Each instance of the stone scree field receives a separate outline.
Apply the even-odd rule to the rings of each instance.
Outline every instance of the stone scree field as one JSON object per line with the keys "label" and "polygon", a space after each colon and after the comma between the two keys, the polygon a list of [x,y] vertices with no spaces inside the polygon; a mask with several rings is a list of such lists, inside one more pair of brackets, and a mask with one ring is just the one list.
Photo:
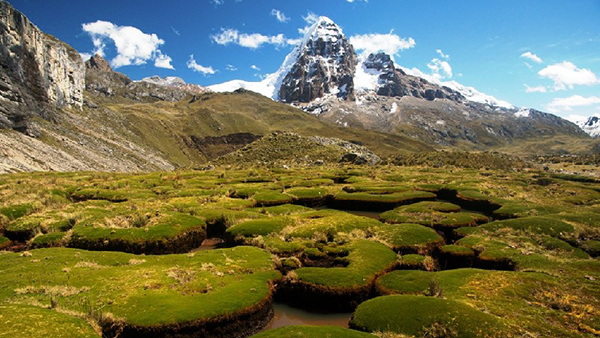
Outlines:
{"label": "stone scree field", "polygon": [[[0,175],[0,280],[0,337],[249,337],[412,337],[600,337],[600,180],[532,171],[498,171],[381,166],[377,167],[325,167],[297,169],[216,170],[141,174],[75,173],[36,173]],[[329,326],[290,326],[261,332],[273,315],[273,300],[314,311],[353,312],[348,328]]]}

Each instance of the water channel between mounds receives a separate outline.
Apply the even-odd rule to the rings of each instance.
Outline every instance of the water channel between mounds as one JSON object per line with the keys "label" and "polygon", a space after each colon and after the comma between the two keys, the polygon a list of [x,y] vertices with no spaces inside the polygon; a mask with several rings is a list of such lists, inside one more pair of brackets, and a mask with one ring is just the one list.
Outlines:
{"label": "water channel between mounds", "polygon": [[[259,331],[264,331],[290,325],[330,325],[348,328],[352,312],[332,312],[318,311],[318,309],[299,308],[280,301],[275,300],[273,303],[273,316],[266,327]],[[354,210],[346,208],[333,208],[328,205],[313,206],[314,210],[333,209],[349,213],[354,215],[366,217],[377,220],[381,220],[380,216],[385,210]],[[200,247],[191,251],[194,252],[217,249],[228,246],[223,239],[219,238],[220,233],[213,233],[214,237],[205,240]],[[485,215],[492,221],[492,213],[461,206],[461,211],[475,213]],[[436,202],[457,202],[448,199],[438,198]],[[448,242],[448,237],[445,241]]]}

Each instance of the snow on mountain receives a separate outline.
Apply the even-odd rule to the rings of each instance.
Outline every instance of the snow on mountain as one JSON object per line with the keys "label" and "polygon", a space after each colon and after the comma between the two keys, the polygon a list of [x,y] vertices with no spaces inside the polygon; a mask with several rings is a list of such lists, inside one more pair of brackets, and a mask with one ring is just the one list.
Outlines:
{"label": "snow on mountain", "polygon": [[600,114],[596,114],[588,118],[585,118],[573,121],[577,125],[585,132],[592,137],[596,138],[600,137]]}
{"label": "snow on mountain", "polygon": [[335,42],[340,38],[341,30],[329,17],[322,16],[310,27],[306,31],[304,36],[299,44],[287,55],[282,64],[276,72],[269,74],[261,81],[256,82],[240,80],[234,80],[223,83],[210,86],[208,88],[215,92],[230,92],[241,88],[253,91],[261,94],[274,100],[279,100],[279,92],[283,81],[297,63],[303,53],[309,46],[312,41],[317,41],[320,39],[324,42]]}
{"label": "snow on mountain", "polygon": [[423,78],[430,82],[438,85],[447,87],[456,91],[463,95],[467,100],[475,102],[485,104],[495,107],[510,109],[514,109],[514,106],[508,102],[496,98],[490,95],[483,93],[472,87],[463,85],[453,80],[451,81],[443,81],[439,78],[432,75],[426,74],[416,68],[407,68],[399,66],[407,74]]}
{"label": "snow on mountain", "polygon": [[184,85],[186,84],[184,80],[180,77],[168,76],[164,78],[161,77],[157,75],[152,76],[144,78],[140,81],[158,85],[167,86],[180,85]]}
{"label": "snow on mountain", "polygon": [[514,115],[516,117],[521,117],[525,118],[530,116],[531,110],[532,109],[526,108],[522,108],[515,112]]}
{"label": "snow on mountain", "polygon": [[[327,95],[335,95],[339,97],[346,98],[354,93],[367,92],[376,92],[382,83],[381,75],[390,69],[378,69],[369,64],[368,60],[362,55],[358,61],[352,46],[347,40],[342,31],[331,19],[322,16],[306,31],[302,40],[286,57],[279,69],[258,82],[235,80],[207,87],[212,91],[219,92],[233,91],[241,88],[257,92],[278,101],[287,102],[308,102]],[[430,74],[426,74],[415,68],[410,69],[400,66],[392,62],[392,68],[399,68],[407,74],[424,79],[435,85],[449,88],[463,95],[467,100],[488,105],[499,108],[515,109],[510,103],[481,92],[472,87],[463,85],[455,81],[445,81]],[[376,56],[380,54],[371,54]]]}

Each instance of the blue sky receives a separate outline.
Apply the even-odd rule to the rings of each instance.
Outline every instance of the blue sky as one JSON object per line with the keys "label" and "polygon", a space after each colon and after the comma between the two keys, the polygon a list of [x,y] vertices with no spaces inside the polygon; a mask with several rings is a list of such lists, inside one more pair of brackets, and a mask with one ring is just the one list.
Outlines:
{"label": "blue sky", "polygon": [[293,40],[301,38],[299,30],[306,26],[311,14],[328,16],[342,27],[348,37],[367,34],[394,34],[402,41],[415,40],[412,48],[396,48],[395,62],[406,68],[416,68],[429,75],[434,74],[444,80],[453,80],[519,106],[536,108],[563,116],[600,114],[600,0],[458,0],[454,1],[396,0],[326,0],[285,1],[257,0],[106,0],[101,2],[74,0],[9,0],[43,30],[70,44],[81,53],[91,53],[100,49],[116,69],[134,79],[154,75],[182,77],[186,82],[209,85],[236,79],[252,81],[276,70],[293,47]]}

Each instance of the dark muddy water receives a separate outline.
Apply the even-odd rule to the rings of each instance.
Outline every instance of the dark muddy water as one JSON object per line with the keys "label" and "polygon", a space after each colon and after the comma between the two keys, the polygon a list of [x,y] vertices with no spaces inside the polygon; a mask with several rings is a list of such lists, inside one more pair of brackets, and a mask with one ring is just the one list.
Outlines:
{"label": "dark muddy water", "polygon": [[274,311],[274,317],[265,329],[265,330],[277,328],[290,325],[333,325],[347,328],[352,313],[319,313],[311,312],[289,306],[285,304],[275,302],[273,303]]}

